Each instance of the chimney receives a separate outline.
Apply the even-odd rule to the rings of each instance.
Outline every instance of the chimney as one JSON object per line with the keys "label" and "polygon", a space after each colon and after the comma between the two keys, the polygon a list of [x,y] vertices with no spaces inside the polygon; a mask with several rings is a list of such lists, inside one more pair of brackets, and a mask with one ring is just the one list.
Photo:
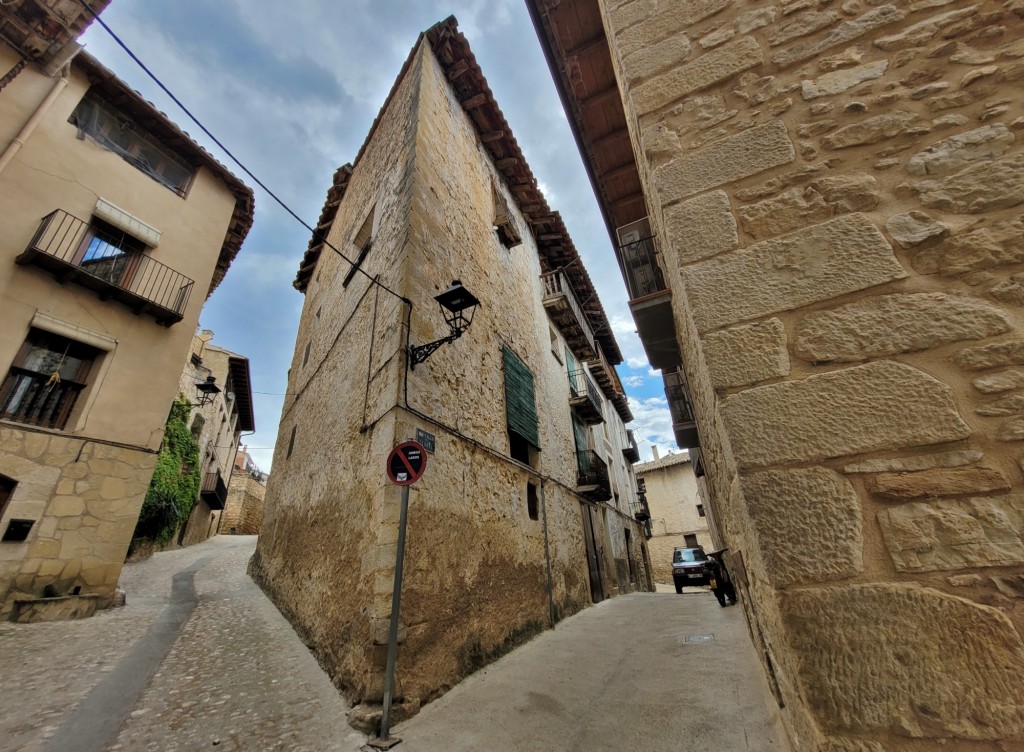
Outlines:
{"label": "chimney", "polygon": [[652,444],[651,449],[654,461],[660,460],[659,454],[658,447]]}

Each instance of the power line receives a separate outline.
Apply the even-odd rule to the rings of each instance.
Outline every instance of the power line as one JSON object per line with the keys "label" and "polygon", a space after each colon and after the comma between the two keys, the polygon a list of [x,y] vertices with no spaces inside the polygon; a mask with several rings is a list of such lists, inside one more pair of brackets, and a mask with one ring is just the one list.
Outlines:
{"label": "power line", "polygon": [[281,207],[316,238],[371,282],[410,306],[413,302],[391,289],[357,265],[335,246],[322,234],[307,223],[266,185],[219,140],[170,90],[96,13],[85,0],[77,0],[91,16],[147,75],[188,117],[207,136],[248,176]]}

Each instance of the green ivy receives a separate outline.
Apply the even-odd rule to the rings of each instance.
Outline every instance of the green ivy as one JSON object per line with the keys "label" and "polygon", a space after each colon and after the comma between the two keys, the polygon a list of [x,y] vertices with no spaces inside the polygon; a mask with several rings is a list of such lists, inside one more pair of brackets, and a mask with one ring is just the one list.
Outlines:
{"label": "green ivy", "polygon": [[183,394],[172,405],[166,426],[162,445],[134,534],[134,538],[148,538],[161,545],[168,542],[178,527],[185,524],[198,498],[201,482],[201,470],[199,460],[199,446],[189,430],[189,421],[191,406]]}

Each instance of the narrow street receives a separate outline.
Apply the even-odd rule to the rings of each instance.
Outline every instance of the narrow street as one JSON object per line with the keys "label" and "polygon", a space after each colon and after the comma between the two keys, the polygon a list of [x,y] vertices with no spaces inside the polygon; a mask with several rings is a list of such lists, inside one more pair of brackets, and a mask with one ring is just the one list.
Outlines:
{"label": "narrow street", "polygon": [[[82,621],[27,625],[0,623],[0,692],[8,701],[0,706],[1,749],[34,752],[228,749],[355,752],[366,740],[345,723],[346,704],[282,616],[244,573],[255,537],[225,536],[125,567],[121,582],[128,592],[128,605]],[[624,750],[657,749],[783,750],[773,726],[773,708],[738,608],[720,608],[709,593],[695,592],[680,596],[664,593],[627,595],[590,608],[476,674],[393,730],[408,752],[476,750]]]}

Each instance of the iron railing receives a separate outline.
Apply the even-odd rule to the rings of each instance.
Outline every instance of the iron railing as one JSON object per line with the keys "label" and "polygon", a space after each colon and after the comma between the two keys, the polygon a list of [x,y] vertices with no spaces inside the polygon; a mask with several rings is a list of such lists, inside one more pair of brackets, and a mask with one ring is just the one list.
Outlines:
{"label": "iron railing", "polygon": [[578,470],[577,487],[589,487],[596,486],[608,495],[603,498],[610,498],[610,483],[607,465],[601,457],[593,450],[582,450],[576,452]]}
{"label": "iron railing", "polygon": [[631,510],[633,513],[635,519],[640,522],[645,522],[650,519],[650,510],[645,496],[641,496],[636,501],[631,503]]}
{"label": "iron railing", "polygon": [[638,446],[633,432],[631,429],[627,429],[626,434],[626,444],[623,449],[623,454],[626,460],[632,463],[638,462],[640,458]]}
{"label": "iron railing", "polygon": [[55,258],[112,287],[130,294],[130,301],[151,304],[181,317],[187,305],[194,283],[192,279],[139,251],[126,249],[126,239],[99,230],[82,220],[59,209],[44,217],[27,250]]}
{"label": "iron railing", "polygon": [[49,428],[63,429],[83,386],[65,379],[53,380],[52,374],[42,374],[12,365],[0,389],[0,418]]}
{"label": "iron railing", "polygon": [[619,246],[618,251],[625,277],[630,299],[632,300],[656,293],[667,289],[664,280],[664,275],[658,264],[657,259],[658,254],[653,236]]}
{"label": "iron railing", "polygon": [[673,424],[689,423],[695,421],[695,413],[689,396],[684,378],[680,371],[663,371],[663,382]]}
{"label": "iron railing", "polygon": [[569,372],[570,402],[582,401],[586,403],[586,407],[595,412],[599,416],[603,416],[601,394],[599,389],[583,368]]}

